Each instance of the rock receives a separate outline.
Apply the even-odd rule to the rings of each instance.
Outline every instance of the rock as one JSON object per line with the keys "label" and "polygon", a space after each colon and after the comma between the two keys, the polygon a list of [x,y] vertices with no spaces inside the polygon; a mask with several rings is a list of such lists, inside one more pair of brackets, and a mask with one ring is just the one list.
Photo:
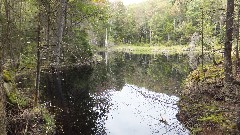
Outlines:
{"label": "rock", "polygon": [[13,86],[12,83],[3,83],[4,88],[6,93],[8,93],[12,91],[13,90]]}

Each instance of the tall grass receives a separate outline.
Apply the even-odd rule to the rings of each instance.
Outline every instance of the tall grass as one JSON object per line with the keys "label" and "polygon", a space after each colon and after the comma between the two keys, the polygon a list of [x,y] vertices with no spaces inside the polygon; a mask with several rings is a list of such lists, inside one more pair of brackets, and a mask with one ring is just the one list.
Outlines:
{"label": "tall grass", "polygon": [[132,45],[122,45],[114,46],[110,48],[111,51],[124,52],[132,53],[137,54],[157,54],[166,53],[170,54],[175,53],[182,53],[190,49],[189,48],[189,47],[185,45],[166,46],[163,45],[159,46],[151,46],[147,44],[145,44],[140,46]]}

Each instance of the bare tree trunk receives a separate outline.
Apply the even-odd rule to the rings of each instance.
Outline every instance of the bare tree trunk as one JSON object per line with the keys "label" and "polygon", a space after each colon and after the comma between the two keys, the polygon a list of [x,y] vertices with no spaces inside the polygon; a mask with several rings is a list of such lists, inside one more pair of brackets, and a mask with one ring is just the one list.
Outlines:
{"label": "bare tree trunk", "polygon": [[5,43],[7,46],[10,56],[11,60],[12,68],[15,67],[16,64],[15,63],[14,52],[12,51],[14,51],[12,46],[10,38],[11,34],[10,35],[11,30],[11,26],[10,23],[11,25],[10,10],[10,0],[6,0],[4,1],[5,9],[6,25],[5,23],[6,27],[5,25],[6,31],[6,36]]}
{"label": "bare tree trunk", "polygon": [[60,0],[59,7],[57,13],[58,15],[56,19],[56,30],[55,45],[56,45],[54,49],[54,58],[55,66],[54,68],[56,76],[57,87],[59,95],[59,98],[61,99],[61,103],[64,107],[64,99],[62,89],[61,76],[59,68],[61,53],[62,45],[62,41],[65,28],[64,30],[64,28],[66,11],[67,1],[65,0]]}
{"label": "bare tree trunk", "polygon": [[152,40],[152,29],[150,25],[149,36],[149,43],[151,46]]}
{"label": "bare tree trunk", "polygon": [[47,8],[47,32],[46,36],[47,48],[47,57],[46,55],[47,64],[49,64],[50,58],[49,59],[50,47],[50,3],[48,3]]}
{"label": "bare tree trunk", "polygon": [[41,37],[40,32],[41,28],[40,27],[40,12],[39,15],[38,26],[37,30],[38,28],[37,33],[38,31],[37,37],[38,35],[37,40],[37,63],[36,80],[35,87],[36,91],[35,89],[35,93],[34,97],[35,95],[34,106],[36,107],[38,103],[39,95],[40,78],[40,72],[41,68],[40,70],[41,64],[41,58],[40,54],[41,48],[40,39],[41,41],[40,37],[41,39],[40,35]]}
{"label": "bare tree trunk", "polygon": [[106,27],[105,36],[105,47],[108,47],[108,29]]}
{"label": "bare tree trunk", "polygon": [[231,52],[232,50],[233,33],[233,23],[234,7],[234,0],[228,0],[227,3],[227,14],[226,21],[227,19],[226,24],[226,39],[224,49],[224,68],[225,82],[231,82],[233,81],[232,66]]}
{"label": "bare tree trunk", "polygon": [[40,20],[42,28],[44,31],[45,32],[41,35],[43,36],[42,43],[43,43],[42,56],[41,58],[45,60],[47,62],[41,64],[45,65],[49,65],[49,64],[51,60],[50,55],[51,57],[52,52],[51,37],[52,36],[51,33],[52,32],[51,29],[51,2],[48,0],[38,0],[39,2],[39,10],[41,13],[39,22]]}
{"label": "bare tree trunk", "polygon": [[[3,35],[1,35],[5,37],[2,37],[2,40],[3,48],[9,47],[9,42],[10,44],[9,39],[9,10],[8,6],[9,8],[8,4],[8,0],[4,0],[5,14],[6,24],[3,24]],[[4,53],[3,56],[7,56],[8,53],[6,52],[7,50],[4,52],[2,53]],[[3,59],[4,62],[5,57],[1,58]],[[8,51],[10,51],[9,49]]]}
{"label": "bare tree trunk", "polygon": [[60,61],[61,53],[62,42],[63,36],[64,27],[65,19],[64,15],[65,17],[66,3],[67,5],[66,0],[61,0],[60,3],[58,10],[58,15],[56,19],[57,24],[56,25],[56,29],[55,46],[56,44],[54,51],[55,61],[56,63],[54,64],[59,65]]}
{"label": "bare tree trunk", "polygon": [[237,26],[236,30],[237,28],[236,33],[236,43],[237,41],[236,46],[236,75],[239,75],[240,73],[240,68],[239,65],[240,67],[239,63],[240,65],[239,60],[240,62],[239,57],[239,27],[240,23],[239,25],[240,21],[240,5],[238,5],[238,9],[237,22]]}

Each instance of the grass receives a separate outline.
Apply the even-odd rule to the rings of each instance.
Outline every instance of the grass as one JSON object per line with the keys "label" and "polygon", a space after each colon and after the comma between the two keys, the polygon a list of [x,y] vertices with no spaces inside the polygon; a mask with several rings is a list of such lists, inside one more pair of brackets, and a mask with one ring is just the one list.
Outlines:
{"label": "grass", "polygon": [[[123,52],[137,54],[178,54],[187,53],[192,49],[187,45],[176,45],[172,46],[162,45],[154,46],[147,44],[141,45],[141,46],[129,44],[123,44],[125,45],[120,45],[109,47],[108,50],[118,52]],[[201,52],[201,46],[198,46],[194,48],[194,52]],[[208,52],[205,50],[204,48],[205,52]]]}
{"label": "grass", "polygon": [[180,46],[180,45],[168,47],[169,46],[143,46],[127,45],[122,45],[118,46],[115,46],[111,48],[110,49],[110,50],[120,52],[126,52],[136,54],[156,54],[173,53],[182,53],[184,49],[187,50],[187,46]]}

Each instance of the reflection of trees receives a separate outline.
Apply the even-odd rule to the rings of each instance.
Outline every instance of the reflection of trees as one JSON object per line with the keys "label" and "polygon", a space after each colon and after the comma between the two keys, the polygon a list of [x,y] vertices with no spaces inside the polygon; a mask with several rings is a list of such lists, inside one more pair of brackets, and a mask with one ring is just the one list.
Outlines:
{"label": "reflection of trees", "polygon": [[[104,127],[104,123],[99,122],[98,119],[103,119],[108,111],[109,106],[107,101],[103,99],[99,99],[97,100],[92,97],[89,92],[90,88],[90,78],[92,71],[92,69],[88,67],[83,67],[81,68],[75,68],[71,69],[63,70],[61,76],[62,86],[56,86],[57,84],[54,78],[54,74],[44,74],[42,77],[42,83],[46,88],[44,93],[45,97],[45,101],[49,101],[49,106],[52,112],[56,113],[57,134],[106,134]],[[59,95],[57,87],[62,87],[62,95]],[[97,106],[101,106],[97,112],[94,108]],[[60,96],[61,98],[57,98]]]}
{"label": "reflection of trees", "polygon": [[168,59],[164,56],[158,56],[156,60],[154,61],[153,62],[147,70],[148,72],[148,74],[151,78],[152,79],[157,81],[162,87],[159,88],[175,90],[176,89],[175,87],[179,88],[182,80],[183,80],[183,77],[185,77],[189,71],[188,63],[186,62],[184,58],[182,59],[178,59],[178,55],[173,55],[175,56],[170,56]]}
{"label": "reflection of trees", "polygon": [[122,90],[122,89],[125,84],[124,73],[125,75],[125,62],[122,56],[121,55],[117,55],[114,59],[113,63],[109,65],[111,66],[110,67],[112,74],[112,76],[111,76],[114,81],[115,87],[116,90]]}
{"label": "reflection of trees", "polygon": [[[126,54],[118,53],[112,53],[109,56],[107,66],[104,62],[99,65],[94,68],[96,68],[93,79],[96,81],[92,81],[99,85],[104,85],[112,89],[121,90],[125,83],[133,84],[150,89],[155,90],[169,90],[174,91],[179,88],[182,80],[191,70],[189,65],[186,56],[180,55],[172,55],[168,56],[158,55],[156,56],[144,54],[137,55],[125,53]],[[106,87],[101,87],[106,90]]]}
{"label": "reflection of trees", "polygon": [[171,55],[167,57],[165,56],[160,55],[155,57],[155,58],[151,55],[142,55],[138,56],[138,55],[133,56],[125,63],[129,63],[126,67],[126,78],[128,83],[133,84],[150,89],[155,90],[165,90],[169,89],[173,91],[179,88],[182,80],[187,75],[190,70],[187,59],[185,56],[181,57],[178,55]]}
{"label": "reflection of trees", "polygon": [[[111,55],[113,56],[109,58],[108,63],[105,63],[106,60],[103,61],[97,65],[94,66],[94,68],[93,73],[91,77],[92,89],[94,91],[100,92],[106,90],[106,89],[110,89],[121,90],[125,84],[124,73],[125,75],[125,69],[126,65],[124,59],[121,54],[116,54],[118,55]],[[106,54],[102,54],[104,58],[105,55]]]}

